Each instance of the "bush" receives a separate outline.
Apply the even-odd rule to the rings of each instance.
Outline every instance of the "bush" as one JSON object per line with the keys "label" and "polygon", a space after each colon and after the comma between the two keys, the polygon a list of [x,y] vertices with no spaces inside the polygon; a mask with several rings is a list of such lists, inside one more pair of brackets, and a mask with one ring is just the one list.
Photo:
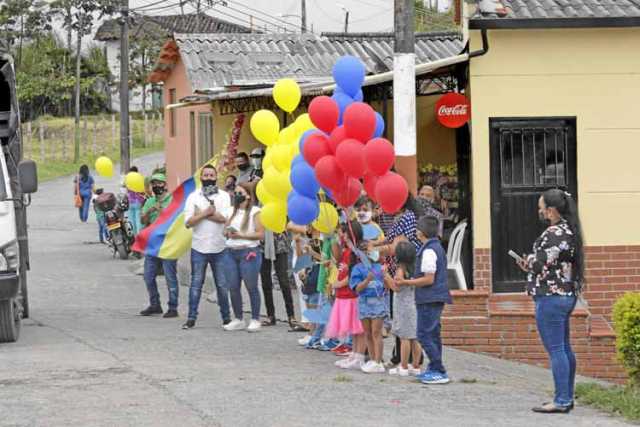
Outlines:
{"label": "bush", "polygon": [[616,347],[618,358],[627,370],[631,385],[640,386],[640,293],[627,293],[616,301],[613,308],[613,316],[614,328],[617,336],[616,341]]}

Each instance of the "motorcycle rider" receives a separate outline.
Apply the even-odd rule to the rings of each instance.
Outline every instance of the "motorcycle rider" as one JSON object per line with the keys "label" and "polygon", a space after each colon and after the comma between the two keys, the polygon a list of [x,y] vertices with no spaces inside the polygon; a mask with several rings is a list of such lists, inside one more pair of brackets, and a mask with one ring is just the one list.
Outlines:
{"label": "motorcycle rider", "polygon": [[[162,265],[169,292],[169,296],[168,311],[164,314],[163,318],[173,318],[178,316],[177,308],[178,300],[177,260],[165,259],[149,255],[145,255],[144,266],[144,279],[149,295],[150,302],[148,307],[139,313],[143,316],[149,316],[155,314],[162,314],[163,310],[161,306],[156,279]],[[142,208],[141,222],[147,227],[156,221],[163,209],[167,207],[171,202],[172,198],[172,194],[168,192],[165,175],[161,173],[154,173],[150,180],[153,196],[147,199]]]}

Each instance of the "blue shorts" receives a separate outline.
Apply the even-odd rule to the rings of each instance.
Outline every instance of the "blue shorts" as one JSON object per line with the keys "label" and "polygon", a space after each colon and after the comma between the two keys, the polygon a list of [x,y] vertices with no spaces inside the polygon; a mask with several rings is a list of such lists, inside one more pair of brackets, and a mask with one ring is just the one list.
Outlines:
{"label": "blue shorts", "polygon": [[359,315],[360,320],[366,319],[385,318],[386,316],[386,310],[384,297],[358,297],[358,301]]}
{"label": "blue shorts", "polygon": [[310,295],[304,295],[303,293],[303,298],[307,305],[318,305],[320,297],[320,293],[314,293]]}

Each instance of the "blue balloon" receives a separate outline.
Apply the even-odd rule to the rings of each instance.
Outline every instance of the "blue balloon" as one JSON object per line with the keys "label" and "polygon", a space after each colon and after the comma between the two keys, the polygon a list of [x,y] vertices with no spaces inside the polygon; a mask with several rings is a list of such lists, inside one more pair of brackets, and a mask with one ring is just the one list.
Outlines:
{"label": "blue balloon", "polygon": [[346,55],[338,59],[333,68],[333,76],[335,81],[347,95],[353,98],[356,97],[364,81],[366,70],[363,62],[357,58],[353,56]]}
{"label": "blue balloon", "polygon": [[310,129],[306,131],[305,131],[300,138],[299,143],[299,149],[302,154],[303,150],[304,144],[305,143],[307,138],[311,135],[315,133],[322,133],[322,132],[316,129]]}
{"label": "blue balloon", "polygon": [[306,197],[315,199],[320,186],[315,176],[314,170],[308,163],[304,162],[305,163],[300,163],[291,169],[290,180],[295,191]]}
{"label": "blue balloon", "polygon": [[375,112],[376,120],[376,128],[374,134],[374,138],[377,138],[382,136],[384,132],[385,128],[385,124],[382,115],[377,112]]}
{"label": "blue balloon", "polygon": [[312,199],[296,193],[292,192],[293,196],[289,198],[287,205],[288,211],[288,216],[295,224],[302,225],[307,225],[314,221],[319,216],[319,204],[316,199]]}
{"label": "blue balloon", "polygon": [[[363,102],[364,97],[362,89],[360,89],[353,99],[354,101],[359,102]],[[344,94],[345,92],[339,87],[341,86],[336,86],[334,90],[334,94],[336,93],[340,93]]]}
{"label": "blue balloon", "polygon": [[301,163],[306,163],[306,162],[302,154],[298,154],[298,155],[294,157],[291,163],[291,169],[292,169],[297,165]]}
{"label": "blue balloon", "polygon": [[332,99],[336,102],[339,108],[339,116],[338,125],[341,125],[343,121],[343,116],[344,112],[348,106],[354,102],[352,98],[345,94],[341,92],[337,92],[332,95]]}

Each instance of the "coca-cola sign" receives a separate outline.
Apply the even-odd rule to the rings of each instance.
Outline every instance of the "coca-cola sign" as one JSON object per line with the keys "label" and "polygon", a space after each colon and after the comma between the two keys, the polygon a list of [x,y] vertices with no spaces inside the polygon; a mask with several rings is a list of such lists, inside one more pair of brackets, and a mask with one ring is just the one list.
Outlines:
{"label": "coca-cola sign", "polygon": [[448,93],[441,97],[436,104],[435,111],[439,122],[443,125],[450,128],[457,128],[463,126],[470,118],[470,105],[468,100],[464,95],[457,93]]}

